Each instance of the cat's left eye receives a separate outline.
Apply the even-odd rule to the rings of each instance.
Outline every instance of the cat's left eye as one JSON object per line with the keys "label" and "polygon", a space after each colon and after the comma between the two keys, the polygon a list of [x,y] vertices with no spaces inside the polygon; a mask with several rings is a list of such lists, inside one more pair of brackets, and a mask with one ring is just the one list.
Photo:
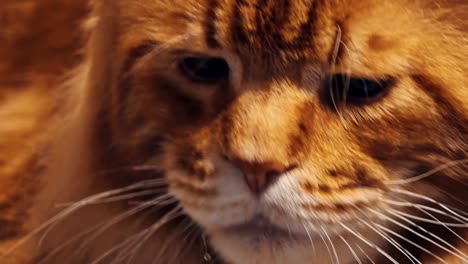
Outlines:
{"label": "cat's left eye", "polygon": [[208,83],[215,83],[227,80],[229,79],[230,71],[229,65],[224,59],[216,57],[188,57],[183,59],[179,63],[179,68],[182,74],[192,81]]}
{"label": "cat's left eye", "polygon": [[331,77],[328,85],[332,96],[335,101],[338,101],[350,103],[369,103],[378,99],[385,94],[388,90],[390,86],[391,82],[390,80],[374,80],[363,78],[356,78],[340,74],[336,74]]}

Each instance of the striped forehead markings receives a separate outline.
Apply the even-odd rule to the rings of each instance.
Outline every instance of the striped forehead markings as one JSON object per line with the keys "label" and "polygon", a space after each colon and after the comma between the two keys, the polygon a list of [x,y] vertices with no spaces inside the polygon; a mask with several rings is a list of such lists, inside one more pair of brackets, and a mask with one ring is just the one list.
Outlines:
{"label": "striped forehead markings", "polygon": [[[317,16],[317,11],[320,0],[312,0],[307,11],[306,20],[297,26],[297,32],[287,32],[287,34],[295,34],[294,38],[290,40],[285,40],[283,33],[287,24],[291,19],[295,19],[292,5],[290,0],[259,0],[255,4],[250,0],[234,0],[229,26],[229,30],[231,41],[236,44],[251,46],[257,42],[268,47],[273,47],[277,49],[304,49],[311,45],[314,32],[314,27]],[[211,48],[221,48],[220,41],[216,38],[217,32],[216,22],[219,18],[216,13],[220,7],[220,0],[207,0],[207,7],[204,24],[205,38],[207,45]],[[254,17],[246,17],[242,10],[255,8],[255,13]],[[253,20],[255,24],[255,29],[247,29],[245,18]]]}
{"label": "striped forehead markings", "polygon": [[219,0],[208,0],[208,4],[204,23],[205,25],[204,29],[205,31],[205,40],[209,48],[221,48],[221,44],[219,42],[216,38],[216,24],[217,16],[216,12],[219,6]]}

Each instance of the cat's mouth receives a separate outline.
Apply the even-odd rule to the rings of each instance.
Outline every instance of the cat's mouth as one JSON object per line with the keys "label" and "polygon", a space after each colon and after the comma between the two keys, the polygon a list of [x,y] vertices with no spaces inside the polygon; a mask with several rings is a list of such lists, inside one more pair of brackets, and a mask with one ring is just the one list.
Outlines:
{"label": "cat's mouth", "polygon": [[291,240],[302,239],[306,238],[306,235],[296,233],[290,230],[284,228],[273,223],[262,215],[257,215],[247,222],[230,227],[225,230],[226,232],[237,236],[250,237],[254,237],[259,240],[267,239],[270,240],[283,240],[287,239]]}

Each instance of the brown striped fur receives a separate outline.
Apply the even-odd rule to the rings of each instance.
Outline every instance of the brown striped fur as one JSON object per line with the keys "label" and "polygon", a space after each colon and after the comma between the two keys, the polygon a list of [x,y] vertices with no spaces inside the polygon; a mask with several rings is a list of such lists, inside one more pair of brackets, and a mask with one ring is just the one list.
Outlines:
{"label": "brown striped fur", "polygon": [[[451,229],[419,219],[434,220],[414,204],[444,211],[447,215],[437,214],[438,220],[453,223],[453,217],[463,218],[468,212],[466,193],[468,189],[468,54],[467,23],[468,5],[462,0],[395,0],[389,1],[353,0],[94,0],[91,4],[93,11],[86,22],[84,56],[67,84],[49,93],[34,87],[21,91],[0,91],[0,114],[18,112],[25,116],[10,117],[0,127],[0,263],[24,264],[33,263],[129,263],[200,263],[215,262],[239,264],[296,263],[341,263],[371,263],[368,258],[377,263],[464,263],[468,262],[467,226]],[[385,79],[392,86],[380,99],[367,104],[346,104],[329,100],[328,79],[332,74],[345,74],[356,78]],[[223,57],[230,66],[230,80],[215,84],[194,83],[182,75],[177,65],[183,58],[194,55]],[[114,201],[96,200],[77,209],[47,226],[43,224],[79,201],[103,192],[158,178],[166,183],[158,192]],[[112,223],[124,213],[162,195],[169,195],[176,203],[151,206],[101,229],[96,225]],[[182,213],[147,236],[138,236],[127,244],[121,243],[163,219],[181,205]],[[275,226],[274,230],[245,225],[253,219],[261,219]],[[428,173],[423,179],[413,178]],[[132,191],[144,191],[147,186]]]}

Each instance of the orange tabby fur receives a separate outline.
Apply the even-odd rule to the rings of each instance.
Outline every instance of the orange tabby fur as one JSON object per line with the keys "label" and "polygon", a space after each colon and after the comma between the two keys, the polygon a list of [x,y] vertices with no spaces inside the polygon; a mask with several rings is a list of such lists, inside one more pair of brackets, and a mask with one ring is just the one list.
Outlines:
{"label": "orange tabby fur", "polygon": [[[0,259],[5,263],[114,263],[204,263],[208,254],[227,263],[334,263],[336,258],[342,263],[367,262],[368,257],[376,263],[467,263],[468,253],[466,224],[451,231],[441,225],[419,221],[416,217],[434,221],[420,207],[443,211],[436,220],[451,222],[468,212],[465,194],[468,189],[468,79],[467,5],[464,1],[276,0],[202,0],[97,0],[92,3],[93,10],[85,24],[85,55],[67,83],[59,89],[45,89],[52,71],[20,91],[1,90],[0,116],[8,116],[0,126],[0,225]],[[390,79],[392,86],[382,98],[366,104],[341,104],[330,99],[327,79],[334,74],[345,74],[355,78]],[[217,56],[226,60],[230,68],[229,80],[214,84],[193,82],[180,73],[177,63],[186,56]],[[259,215],[290,236],[275,235],[244,225]],[[262,166],[281,173],[266,189]],[[128,191],[121,189],[144,181],[149,183]],[[395,220],[414,229],[420,236],[407,230]],[[110,190],[117,190],[113,196],[98,195]],[[405,236],[415,244],[409,244],[397,237]],[[151,206],[144,206],[150,199],[159,199]],[[396,240],[406,251],[394,245]]]}

